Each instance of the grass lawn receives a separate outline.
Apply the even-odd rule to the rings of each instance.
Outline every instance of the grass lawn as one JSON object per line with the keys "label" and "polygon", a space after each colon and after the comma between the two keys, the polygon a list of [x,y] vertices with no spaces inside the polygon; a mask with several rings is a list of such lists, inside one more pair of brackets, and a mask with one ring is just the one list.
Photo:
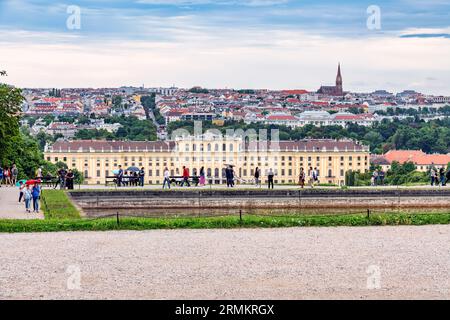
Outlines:
{"label": "grass lawn", "polygon": [[450,214],[387,214],[373,215],[369,218],[365,215],[360,214],[356,215],[312,216],[280,217],[244,216],[242,220],[234,216],[211,218],[134,218],[128,217],[120,218],[118,223],[116,218],[92,219],[59,219],[37,220],[0,220],[0,232],[46,232],[69,231],[97,231],[120,230],[178,229],[206,229],[223,228],[227,229],[236,228],[265,228],[321,226],[325,227],[342,226],[367,226],[445,224],[450,224]]}
{"label": "grass lawn", "polygon": [[155,218],[125,217],[120,217],[118,222],[116,217],[102,218],[81,218],[77,209],[70,200],[66,192],[59,190],[44,190],[42,197],[42,206],[45,216],[45,220],[0,220],[0,232],[47,232],[70,231],[97,231],[122,230],[176,229],[257,228],[299,227],[320,226],[324,227],[345,226],[366,226],[401,225],[450,224],[450,212],[438,213],[429,212],[406,213],[385,213],[373,214],[369,217],[365,214],[315,215],[279,216],[244,215],[241,221],[238,216],[212,217]]}
{"label": "grass lawn", "polygon": [[80,214],[68,197],[67,193],[62,190],[47,190],[47,189],[43,191],[41,198],[41,205],[43,212],[44,210],[45,219],[73,219],[80,218]]}

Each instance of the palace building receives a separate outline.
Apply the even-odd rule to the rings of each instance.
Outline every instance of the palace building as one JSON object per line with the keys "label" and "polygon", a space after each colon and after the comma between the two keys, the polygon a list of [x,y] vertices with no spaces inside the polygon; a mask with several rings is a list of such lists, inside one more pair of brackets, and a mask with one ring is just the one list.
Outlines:
{"label": "palace building", "polygon": [[191,175],[196,175],[204,167],[207,181],[212,184],[221,184],[225,182],[225,169],[228,164],[234,166],[235,174],[241,183],[252,183],[255,168],[260,167],[263,182],[267,177],[267,173],[271,168],[275,174],[275,182],[281,184],[294,184],[298,182],[300,167],[304,168],[307,175],[310,167],[317,168],[320,183],[343,185],[345,181],[345,173],[350,170],[364,172],[369,169],[369,147],[352,140],[313,139],[294,141],[249,141],[239,136],[224,137],[208,133],[200,136],[186,136],[177,138],[172,141],[138,142],[132,141],[59,141],[47,147],[44,153],[45,159],[53,163],[61,161],[83,173],[87,184],[104,184],[107,176],[113,176],[112,170],[117,170],[120,164],[124,170],[132,166],[145,168],[145,184],[160,184],[163,180],[163,174],[165,167],[169,168],[171,176],[181,176],[183,165],[189,168]]}

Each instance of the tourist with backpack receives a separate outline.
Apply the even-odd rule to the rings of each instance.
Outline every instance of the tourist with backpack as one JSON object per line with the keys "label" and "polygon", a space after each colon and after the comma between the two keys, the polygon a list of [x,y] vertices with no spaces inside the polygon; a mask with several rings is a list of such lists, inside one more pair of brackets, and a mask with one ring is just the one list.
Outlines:
{"label": "tourist with backpack", "polygon": [[39,201],[41,193],[41,188],[39,184],[35,184],[32,189],[31,194],[32,192],[33,206],[33,212],[38,213],[39,213]]}

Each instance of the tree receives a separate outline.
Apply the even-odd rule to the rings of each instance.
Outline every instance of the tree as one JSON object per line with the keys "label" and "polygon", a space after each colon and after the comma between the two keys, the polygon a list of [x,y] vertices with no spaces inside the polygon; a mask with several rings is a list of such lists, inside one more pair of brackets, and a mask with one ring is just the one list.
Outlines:
{"label": "tree", "polygon": [[156,108],[156,104],[155,100],[156,96],[155,93],[150,94],[152,95],[146,96],[142,96],[140,100],[145,112],[147,121],[148,120],[150,120],[150,111],[154,111]]}
{"label": "tree", "polygon": [[[53,165],[43,160],[43,155],[39,147],[38,142],[25,131],[19,130],[19,121],[21,106],[23,99],[20,89],[14,88],[5,84],[0,84],[0,165],[11,165],[15,163],[19,172],[19,179],[30,178],[34,178],[36,170],[40,166],[48,167]],[[1,75],[7,75],[2,72]]]}
{"label": "tree", "polygon": [[[0,151],[1,149],[0,158],[1,164],[13,160],[10,157],[16,146],[15,141],[20,137],[19,122],[19,118],[21,109],[21,105],[23,101],[21,90],[4,84],[0,84]],[[2,70],[1,75],[7,75]]]}

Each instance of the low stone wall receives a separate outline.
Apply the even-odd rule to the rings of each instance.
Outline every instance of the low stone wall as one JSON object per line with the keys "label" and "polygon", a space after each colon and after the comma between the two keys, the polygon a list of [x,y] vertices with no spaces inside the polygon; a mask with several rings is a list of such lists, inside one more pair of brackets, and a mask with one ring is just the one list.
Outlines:
{"label": "low stone wall", "polygon": [[181,209],[210,208],[219,209],[223,208],[254,209],[294,209],[298,208],[321,209],[358,208],[364,209],[381,208],[450,208],[450,189],[434,190],[406,189],[392,189],[386,190],[372,189],[352,189],[348,190],[332,189],[309,189],[305,190],[276,190],[272,191],[264,190],[238,190],[222,191],[218,190],[182,191],[92,191],[70,192],[71,197],[82,210],[97,209],[109,210],[116,209]]}

